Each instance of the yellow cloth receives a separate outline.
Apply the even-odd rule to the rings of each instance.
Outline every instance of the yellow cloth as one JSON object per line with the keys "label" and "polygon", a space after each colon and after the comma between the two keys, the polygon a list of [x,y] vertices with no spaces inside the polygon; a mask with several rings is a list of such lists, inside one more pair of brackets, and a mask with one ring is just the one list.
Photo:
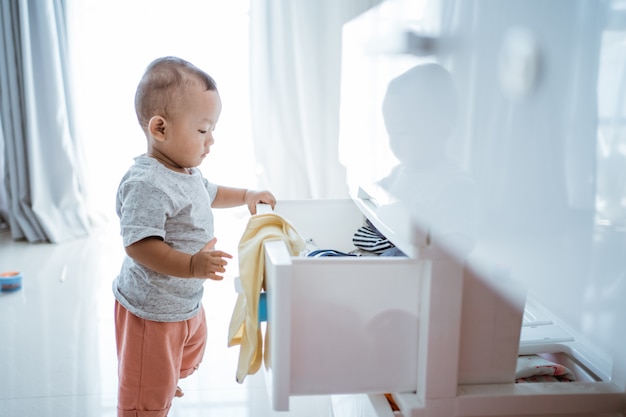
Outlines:
{"label": "yellow cloth", "polygon": [[292,255],[298,255],[304,247],[304,242],[293,226],[279,215],[271,214],[254,215],[250,218],[238,246],[239,269],[242,291],[238,296],[229,327],[228,346],[240,345],[240,350],[236,378],[238,383],[243,383],[246,376],[256,373],[261,366],[263,343],[258,318],[259,295],[264,285],[265,257],[263,242],[274,240],[281,240],[285,242]]}

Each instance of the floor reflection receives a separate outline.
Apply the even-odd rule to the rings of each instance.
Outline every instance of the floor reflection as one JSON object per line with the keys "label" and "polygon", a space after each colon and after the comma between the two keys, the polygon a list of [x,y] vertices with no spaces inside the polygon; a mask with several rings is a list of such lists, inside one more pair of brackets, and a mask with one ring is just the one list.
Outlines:
{"label": "floor reflection", "polygon": [[[0,417],[115,416],[117,383],[113,320],[113,297],[111,291],[111,281],[118,271],[124,255],[116,223],[100,227],[91,237],[62,244],[30,244],[12,241],[8,233],[0,233],[0,271],[19,270],[23,276],[22,288],[13,292],[0,292]],[[169,416],[249,416],[253,417],[276,416],[318,417],[331,415],[328,397],[310,397],[293,399],[290,413],[279,413],[271,411],[262,373],[250,376],[242,386],[235,382],[238,349],[226,347],[227,329],[236,296],[233,283],[238,260],[232,259],[229,272],[223,282],[206,282],[204,300],[210,337],[202,366],[196,373],[180,383],[186,396],[174,400]],[[217,215],[216,231],[221,249],[236,255],[238,240],[245,225],[246,213],[236,212]]]}

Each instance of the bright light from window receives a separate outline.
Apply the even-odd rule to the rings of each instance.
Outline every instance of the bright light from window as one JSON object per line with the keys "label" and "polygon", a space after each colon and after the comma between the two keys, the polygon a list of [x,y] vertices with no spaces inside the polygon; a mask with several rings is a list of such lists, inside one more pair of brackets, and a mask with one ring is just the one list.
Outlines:
{"label": "bright light from window", "polygon": [[115,191],[121,177],[132,162],[132,158],[146,151],[146,142],[136,120],[133,103],[136,86],[146,66],[155,58],[167,55],[175,55],[185,59],[205,70],[216,80],[223,101],[223,110],[215,134],[216,142],[210,155],[201,167],[204,174],[211,181],[226,185],[256,188],[250,123],[249,100],[249,0],[180,0],[175,2],[162,0],[119,0],[93,1],[69,0],[68,5],[68,35],[70,46],[72,78],[76,86],[75,99],[77,138],[83,144],[86,154],[90,196],[94,205],[108,217],[114,214]]}

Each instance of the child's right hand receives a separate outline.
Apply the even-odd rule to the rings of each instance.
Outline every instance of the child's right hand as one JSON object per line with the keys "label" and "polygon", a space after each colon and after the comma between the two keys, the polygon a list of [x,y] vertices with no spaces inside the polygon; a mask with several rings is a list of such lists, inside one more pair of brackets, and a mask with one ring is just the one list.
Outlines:
{"label": "child's right hand", "polygon": [[214,249],[217,239],[213,238],[198,252],[191,257],[190,268],[191,276],[197,278],[208,278],[214,280],[221,280],[224,278],[221,274],[225,272],[225,267],[228,263],[225,258],[233,258],[229,253]]}

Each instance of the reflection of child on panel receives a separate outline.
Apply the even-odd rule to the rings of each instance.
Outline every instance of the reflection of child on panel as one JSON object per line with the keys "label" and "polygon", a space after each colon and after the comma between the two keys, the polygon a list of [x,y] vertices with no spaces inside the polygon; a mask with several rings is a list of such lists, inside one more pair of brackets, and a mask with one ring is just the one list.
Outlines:
{"label": "reflection of child on panel", "polygon": [[208,154],[214,142],[213,133],[221,112],[221,101],[214,81],[208,74],[182,59],[168,57],[155,60],[148,67],[137,88],[135,104],[138,119],[147,139],[147,153],[137,157],[119,185],[117,196],[117,212],[120,220],[123,243],[127,254],[118,277],[114,281],[116,337],[119,366],[118,416],[167,416],[173,396],[183,396],[177,382],[198,369],[204,353],[207,333],[205,316],[201,301],[205,279],[221,280],[230,254],[215,249],[212,208],[247,205],[251,213],[256,213],[256,203],[276,204],[271,192],[224,187],[208,182],[197,168]]}
{"label": "reflection of child on panel", "polygon": [[[429,228],[431,233],[450,236],[455,235],[472,236],[475,217],[474,196],[472,181],[457,163],[447,157],[447,146],[454,130],[457,111],[457,98],[452,76],[438,64],[430,63],[416,66],[395,78],[389,83],[383,103],[383,115],[391,150],[401,163],[389,175],[381,181],[381,185],[408,207],[414,220]],[[457,239],[454,244],[461,243]]]}

